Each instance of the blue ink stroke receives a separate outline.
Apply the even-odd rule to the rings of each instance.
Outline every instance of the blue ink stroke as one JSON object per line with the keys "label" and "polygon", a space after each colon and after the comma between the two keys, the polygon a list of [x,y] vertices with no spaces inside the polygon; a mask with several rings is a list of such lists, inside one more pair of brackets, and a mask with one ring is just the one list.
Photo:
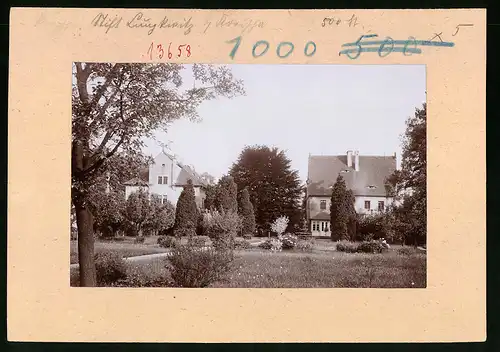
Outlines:
{"label": "blue ink stroke", "polygon": [[[355,43],[346,43],[341,46],[344,47],[356,47],[358,48],[346,49],[339,52],[339,56],[343,54],[347,55],[350,59],[356,59],[363,52],[378,52],[381,57],[387,56],[390,52],[400,52],[406,54],[419,54],[423,51],[416,46],[452,47],[456,44],[452,42],[441,42],[425,40],[416,40],[413,36],[406,40],[394,40],[388,36],[385,40],[375,40],[361,42],[362,39],[367,38],[379,37],[375,34],[361,36]],[[376,46],[367,48],[362,46],[371,46],[369,45]],[[394,45],[402,45],[401,47],[397,47]],[[388,54],[382,55],[383,52]],[[351,54],[356,54],[353,56],[349,55]]]}

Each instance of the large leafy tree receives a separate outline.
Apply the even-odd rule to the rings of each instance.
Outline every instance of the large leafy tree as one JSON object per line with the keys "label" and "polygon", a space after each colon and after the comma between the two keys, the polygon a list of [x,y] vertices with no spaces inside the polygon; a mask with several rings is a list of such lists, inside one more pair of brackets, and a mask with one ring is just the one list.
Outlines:
{"label": "large leafy tree", "polygon": [[144,138],[152,136],[157,129],[166,129],[171,122],[180,118],[198,119],[197,108],[204,101],[220,97],[232,97],[244,93],[241,81],[235,80],[228,67],[192,64],[192,71],[194,82],[192,88],[183,91],[181,71],[185,66],[174,64],[83,63],[78,62],[73,65],[72,134],[72,202],[74,206],[78,231],[78,246],[81,286],[96,286],[94,258],[94,237],[92,231],[92,215],[93,207],[89,194],[97,178],[110,169],[110,159],[119,152],[131,155],[140,154]]}
{"label": "large leafy tree", "polygon": [[298,172],[291,169],[291,161],[287,157],[284,151],[266,146],[247,146],[241,153],[238,159],[232,166],[229,173],[233,177],[238,189],[247,188],[255,211],[256,225],[262,230],[267,231],[274,220],[281,216],[287,216],[289,220],[289,228],[299,227],[301,215],[300,205],[302,190]]}
{"label": "large leafy tree", "polygon": [[396,232],[403,236],[404,241],[415,245],[426,243],[427,208],[426,171],[426,104],[424,103],[422,107],[415,110],[414,116],[409,117],[406,122],[406,130],[403,136],[403,146],[401,166],[401,170],[396,170],[387,182],[396,200],[395,204],[391,210],[391,219]]}

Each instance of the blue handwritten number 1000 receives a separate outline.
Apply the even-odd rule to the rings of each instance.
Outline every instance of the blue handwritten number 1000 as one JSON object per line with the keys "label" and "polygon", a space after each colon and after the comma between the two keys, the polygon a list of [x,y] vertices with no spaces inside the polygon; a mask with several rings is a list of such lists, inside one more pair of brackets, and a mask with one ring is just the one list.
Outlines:
{"label": "blue handwritten number 1000", "polygon": [[[281,58],[286,58],[291,55],[294,50],[294,44],[290,42],[282,42],[278,44],[276,51],[277,56]],[[262,56],[269,50],[270,46],[269,42],[264,40],[260,40],[254,44],[252,51],[253,58],[257,58]],[[234,46],[229,55],[233,60],[239,47],[241,43],[242,38],[243,37],[239,36],[235,38],[226,42],[231,44],[234,43]],[[316,44],[311,41],[306,43],[304,50],[304,56],[310,57],[314,55],[316,51]]]}

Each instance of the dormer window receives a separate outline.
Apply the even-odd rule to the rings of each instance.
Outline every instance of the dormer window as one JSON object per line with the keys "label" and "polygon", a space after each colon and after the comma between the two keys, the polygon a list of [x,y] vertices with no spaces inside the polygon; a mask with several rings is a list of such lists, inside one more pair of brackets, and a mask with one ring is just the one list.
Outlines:
{"label": "dormer window", "polygon": [[351,171],[347,169],[346,169],[342,170],[341,169],[341,173],[347,173]]}
{"label": "dormer window", "polygon": [[374,189],[377,187],[373,185],[368,185],[367,188],[370,189]]}

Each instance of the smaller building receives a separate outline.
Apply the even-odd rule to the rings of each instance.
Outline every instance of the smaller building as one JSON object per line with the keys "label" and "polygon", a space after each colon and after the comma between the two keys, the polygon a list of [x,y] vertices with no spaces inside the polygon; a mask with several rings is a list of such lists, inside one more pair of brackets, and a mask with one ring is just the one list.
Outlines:
{"label": "smaller building", "polygon": [[191,166],[184,165],[176,160],[173,156],[162,150],[162,152],[155,157],[152,164],[147,169],[141,170],[139,176],[124,183],[125,187],[125,195],[126,199],[134,192],[142,189],[146,191],[150,194],[154,194],[160,197],[163,202],[169,201],[175,205],[184,187],[188,184],[188,180],[191,180],[194,188],[196,202],[199,208],[204,207],[206,181],[199,176]]}
{"label": "smaller building", "polygon": [[358,214],[375,214],[385,210],[394,201],[388,192],[386,179],[396,170],[396,153],[392,156],[360,156],[358,151],[347,151],[346,155],[309,156],[306,202],[307,206],[307,217],[309,228],[314,236],[330,236],[330,209],[332,188],[339,174],[343,176],[347,188],[353,191],[355,198],[355,209]]}

